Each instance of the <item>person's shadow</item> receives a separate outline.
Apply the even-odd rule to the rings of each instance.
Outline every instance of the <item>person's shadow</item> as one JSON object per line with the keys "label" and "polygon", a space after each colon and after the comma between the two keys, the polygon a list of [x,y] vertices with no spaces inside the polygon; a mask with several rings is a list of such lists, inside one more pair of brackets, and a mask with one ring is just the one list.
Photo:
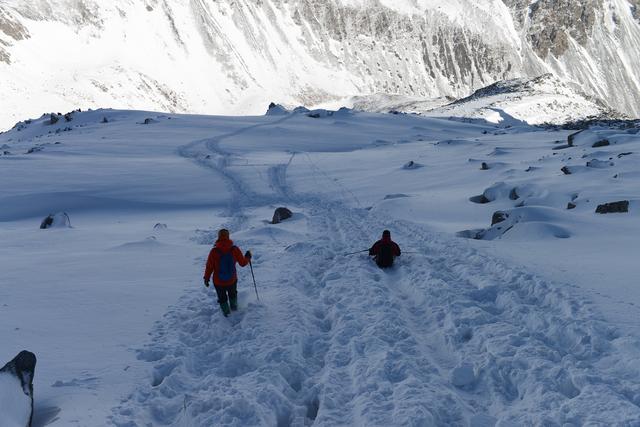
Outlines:
{"label": "person's shadow", "polygon": [[44,427],[58,420],[58,415],[61,411],[61,408],[54,406],[44,406],[36,403],[34,407],[33,419],[31,427]]}

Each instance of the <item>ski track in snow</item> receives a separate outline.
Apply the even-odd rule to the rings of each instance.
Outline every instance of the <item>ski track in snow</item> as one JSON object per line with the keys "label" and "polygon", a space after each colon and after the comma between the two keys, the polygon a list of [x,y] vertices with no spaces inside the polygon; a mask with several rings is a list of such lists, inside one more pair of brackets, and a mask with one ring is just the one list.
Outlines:
{"label": "ski track in snow", "polygon": [[[261,300],[257,303],[248,275],[240,284],[240,311],[226,319],[220,314],[212,292],[194,288],[175,303],[153,329],[150,342],[139,352],[139,358],[153,365],[152,377],[115,408],[111,422],[120,427],[151,425],[190,426],[300,426],[315,425],[402,426],[585,425],[640,425],[640,385],[635,382],[623,349],[637,355],[640,347],[633,338],[618,336],[571,287],[563,288],[472,248],[466,242],[429,232],[417,224],[381,217],[309,194],[296,194],[287,183],[287,166],[295,160],[306,161],[319,184],[341,186],[316,167],[310,156],[291,156],[288,164],[275,165],[267,171],[274,197],[256,196],[227,168],[233,155],[220,149],[220,141],[251,129],[281,123],[289,116],[184,146],[179,153],[222,176],[235,195],[228,213],[241,245],[252,247]],[[420,253],[403,255],[392,271],[380,271],[362,255],[346,257],[342,254],[369,246],[373,235],[389,227],[404,250]],[[303,214],[294,228],[251,223],[247,210],[279,202],[288,204]],[[348,188],[341,191],[349,199]]]}

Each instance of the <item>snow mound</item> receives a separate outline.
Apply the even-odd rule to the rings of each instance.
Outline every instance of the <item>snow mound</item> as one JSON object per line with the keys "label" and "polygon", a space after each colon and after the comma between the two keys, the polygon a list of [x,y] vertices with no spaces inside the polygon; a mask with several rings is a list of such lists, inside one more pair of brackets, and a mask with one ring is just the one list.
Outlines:
{"label": "snow mound", "polygon": [[559,210],[553,208],[536,206],[538,207],[521,207],[505,211],[498,211],[494,213],[491,227],[483,230],[472,230],[461,232],[459,236],[482,240],[487,240],[502,239],[506,238],[514,240],[537,240],[549,238],[569,238],[572,234],[567,227],[560,225],[569,222]]}
{"label": "snow mound", "polygon": [[20,380],[15,376],[9,373],[4,372],[0,372],[0,404],[2,427],[26,427],[29,423],[31,415],[31,401],[28,395],[24,393]]}
{"label": "snow mound", "polygon": [[469,363],[463,363],[451,371],[451,381],[453,385],[460,388],[464,388],[472,386],[476,380],[476,375],[475,370],[473,364]]}
{"label": "snow mound", "polygon": [[118,251],[122,250],[129,251],[150,251],[167,248],[169,245],[158,241],[155,236],[150,236],[142,240],[125,243],[121,245],[114,247],[109,250],[114,251]]}

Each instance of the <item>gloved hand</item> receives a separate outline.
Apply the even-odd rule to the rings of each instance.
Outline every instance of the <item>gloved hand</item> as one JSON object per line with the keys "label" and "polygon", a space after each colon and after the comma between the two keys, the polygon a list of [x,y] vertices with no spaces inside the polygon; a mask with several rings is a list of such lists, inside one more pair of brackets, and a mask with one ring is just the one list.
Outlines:
{"label": "gloved hand", "polygon": [[204,282],[205,287],[209,288],[208,287],[210,286],[210,282],[208,278],[207,280],[205,277]]}
{"label": "gloved hand", "polygon": [[247,258],[249,260],[251,260],[252,256],[252,254],[249,250],[247,251],[246,252],[244,256],[246,257],[244,258]]}

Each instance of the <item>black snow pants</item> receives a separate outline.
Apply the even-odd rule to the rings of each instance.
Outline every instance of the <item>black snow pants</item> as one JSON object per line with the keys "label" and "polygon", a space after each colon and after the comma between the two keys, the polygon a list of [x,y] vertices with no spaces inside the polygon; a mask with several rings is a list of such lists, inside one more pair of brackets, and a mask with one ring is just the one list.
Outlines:
{"label": "black snow pants", "polygon": [[237,302],[237,282],[230,286],[214,286],[217,294],[219,304],[223,304],[229,301],[229,300],[233,303]]}

